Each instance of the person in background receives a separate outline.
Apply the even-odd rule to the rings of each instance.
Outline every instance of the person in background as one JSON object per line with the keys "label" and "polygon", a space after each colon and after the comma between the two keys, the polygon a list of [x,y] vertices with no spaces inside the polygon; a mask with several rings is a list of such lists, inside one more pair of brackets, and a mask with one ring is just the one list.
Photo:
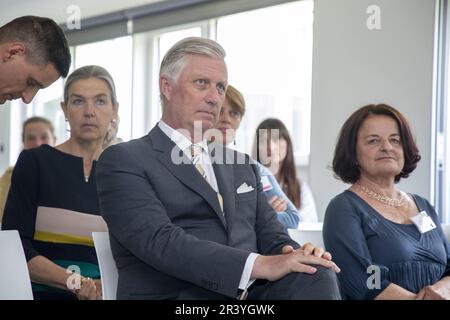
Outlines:
{"label": "person in background", "polygon": [[[222,106],[216,128],[220,131],[222,140],[218,142],[232,148],[235,143],[235,138],[246,110],[245,100],[242,94],[234,87],[228,84],[224,102]],[[287,197],[282,190],[275,178],[269,170],[256,161],[261,177],[261,182],[269,203],[278,214],[278,218],[285,228],[297,228],[300,219],[297,209]]]}
{"label": "person in background", "polygon": [[[38,147],[43,144],[47,144],[53,147],[56,141],[54,133],[54,126],[48,119],[36,116],[29,118],[23,123],[22,130],[22,137],[23,149],[26,150]],[[10,166],[4,173],[0,179],[0,225],[1,223],[4,209],[11,182],[11,177],[14,167]]]}
{"label": "person in background", "polygon": [[450,249],[449,244],[443,233],[437,213],[431,204],[421,196],[404,192],[396,184],[402,179],[408,178],[415,169],[421,157],[406,119],[398,110],[385,104],[364,106],[353,113],[346,121],[341,129],[334,153],[333,166],[335,176],[352,186],[331,200],[326,210],[323,231],[325,245],[342,268],[342,272],[338,275],[341,286],[341,292],[346,299],[359,299],[432,300],[450,299]]}
{"label": "person in background", "polygon": [[33,16],[23,16],[13,20],[6,24],[0,27],[0,105],[4,104],[6,101],[21,98],[25,104],[30,103],[38,91],[49,86],[61,76],[66,77],[70,68],[71,58],[68,44],[62,29],[52,20],[48,18]]}
{"label": "person in background", "polygon": [[288,131],[284,124],[278,119],[270,118],[260,123],[257,128],[254,146],[254,158],[259,162],[269,168],[284,192],[299,211],[300,220],[303,222],[318,222],[318,217],[315,202],[311,191],[307,183],[299,179],[295,163],[293,149],[293,145]]}
{"label": "person in background", "polygon": [[[101,286],[99,269],[92,238],[92,231],[107,231],[107,227],[100,213],[95,173],[97,160],[103,150],[103,145],[111,123],[115,121],[119,109],[113,79],[104,68],[97,66],[85,66],[74,71],[67,79],[64,89],[64,101],[60,104],[70,127],[70,136],[68,140],[54,148],[44,144],[37,148],[23,151],[20,155],[12,176],[11,186],[4,213],[2,228],[6,230],[18,230],[21,237],[27,261],[35,299],[101,299]],[[81,279],[70,271],[81,274]]]}

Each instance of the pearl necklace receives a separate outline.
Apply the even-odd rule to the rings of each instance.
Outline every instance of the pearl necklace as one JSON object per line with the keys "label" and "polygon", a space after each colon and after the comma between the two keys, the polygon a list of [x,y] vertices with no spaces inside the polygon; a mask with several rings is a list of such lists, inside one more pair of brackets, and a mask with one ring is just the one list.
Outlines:
{"label": "pearl necklace", "polygon": [[396,199],[381,195],[381,194],[377,193],[358,183],[356,183],[353,185],[363,192],[368,196],[373,199],[378,201],[386,205],[397,208],[402,207],[407,208],[408,204],[408,203],[403,193],[403,192],[400,191],[401,197],[400,199]]}

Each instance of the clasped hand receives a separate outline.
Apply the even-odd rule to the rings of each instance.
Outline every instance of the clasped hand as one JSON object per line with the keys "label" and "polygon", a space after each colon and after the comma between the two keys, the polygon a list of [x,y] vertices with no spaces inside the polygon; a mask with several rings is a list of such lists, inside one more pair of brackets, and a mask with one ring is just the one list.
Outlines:
{"label": "clasped hand", "polygon": [[422,288],[417,294],[415,300],[450,300],[450,290],[446,288],[443,287],[439,288],[433,285],[432,285]]}
{"label": "clasped hand", "polygon": [[79,300],[101,300],[102,298],[102,293],[101,280],[97,279],[95,280],[88,278],[82,277],[80,283],[80,287],[81,288],[73,290],[75,294]]}
{"label": "clasped hand", "polygon": [[288,245],[283,247],[281,255],[267,256],[260,256],[255,260],[255,264],[252,273],[252,278],[259,279],[266,279],[270,281],[275,281],[280,279],[291,272],[301,272],[310,274],[314,274],[317,270],[317,268],[311,265],[319,265],[333,270],[338,273],[340,272],[340,268],[332,261],[331,262],[332,257],[330,253],[325,251],[323,248],[317,247],[310,243],[308,243],[297,249],[293,249],[293,247]]}

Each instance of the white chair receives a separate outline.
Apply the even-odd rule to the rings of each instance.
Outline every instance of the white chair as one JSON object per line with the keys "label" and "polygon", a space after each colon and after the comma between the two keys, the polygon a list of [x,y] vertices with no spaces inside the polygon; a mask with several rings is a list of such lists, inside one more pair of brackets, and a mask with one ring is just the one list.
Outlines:
{"label": "white chair", "polygon": [[17,230],[7,230],[5,231],[0,231],[0,300],[33,300],[33,296],[30,278],[26,260],[21,240]]}
{"label": "white chair", "polygon": [[117,289],[118,281],[118,272],[116,264],[111,251],[109,236],[109,232],[93,232],[92,234],[95,248],[99,264],[100,274],[101,274],[102,292],[103,300],[116,300]]}
{"label": "white chair", "polygon": [[323,227],[323,222],[300,222],[298,225],[297,229],[301,230],[316,231],[321,231]]}
{"label": "white chair", "polygon": [[308,242],[320,247],[325,248],[323,241],[322,232],[322,230],[306,230],[292,229],[288,229],[288,233],[291,238],[292,239],[301,245],[303,245]]}

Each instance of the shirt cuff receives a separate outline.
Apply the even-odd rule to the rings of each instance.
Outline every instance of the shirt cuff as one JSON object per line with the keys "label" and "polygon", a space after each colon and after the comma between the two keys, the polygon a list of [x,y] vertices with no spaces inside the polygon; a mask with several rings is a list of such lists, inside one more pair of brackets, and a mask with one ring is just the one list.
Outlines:
{"label": "shirt cuff", "polygon": [[250,254],[247,258],[238,288],[241,290],[247,290],[250,285],[255,281],[255,279],[251,280],[250,279],[250,278],[256,258],[260,255],[255,253],[250,253]]}

